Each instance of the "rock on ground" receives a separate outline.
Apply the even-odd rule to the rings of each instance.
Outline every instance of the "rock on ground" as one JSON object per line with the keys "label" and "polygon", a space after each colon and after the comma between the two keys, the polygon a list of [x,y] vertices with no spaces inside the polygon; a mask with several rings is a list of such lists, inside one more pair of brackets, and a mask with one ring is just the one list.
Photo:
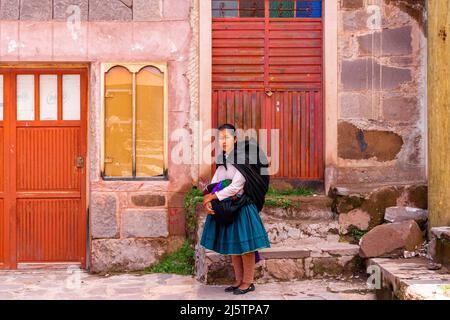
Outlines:
{"label": "rock on ground", "polygon": [[412,220],[407,221],[380,225],[371,230],[361,238],[360,247],[360,256],[364,258],[389,256],[390,255],[396,255],[403,252],[404,250],[413,251],[421,245],[424,241],[422,233],[417,223]]}

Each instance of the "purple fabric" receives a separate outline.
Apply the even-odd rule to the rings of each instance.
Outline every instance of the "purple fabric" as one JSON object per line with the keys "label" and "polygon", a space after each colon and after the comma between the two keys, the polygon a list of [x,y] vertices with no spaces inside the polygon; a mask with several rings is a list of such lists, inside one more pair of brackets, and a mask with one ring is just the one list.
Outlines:
{"label": "purple fabric", "polygon": [[231,184],[231,180],[227,179],[226,179],[217,183],[211,192],[211,194],[213,194],[219,191],[220,191]]}
{"label": "purple fabric", "polygon": [[257,263],[261,260],[260,257],[259,252],[257,251],[255,251],[255,263]]}

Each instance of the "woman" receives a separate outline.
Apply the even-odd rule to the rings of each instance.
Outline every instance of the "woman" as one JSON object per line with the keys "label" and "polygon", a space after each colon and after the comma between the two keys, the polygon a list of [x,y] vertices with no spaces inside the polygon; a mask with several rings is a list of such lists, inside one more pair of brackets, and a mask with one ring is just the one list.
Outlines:
{"label": "woman", "polygon": [[[253,284],[255,265],[258,256],[257,250],[270,247],[268,236],[259,214],[264,204],[264,198],[268,188],[269,176],[260,173],[268,166],[265,157],[262,164],[260,159],[265,156],[259,153],[259,148],[256,149],[257,161],[250,161],[251,156],[255,156],[255,148],[252,155],[246,142],[247,148],[241,148],[242,144],[238,144],[235,126],[228,124],[219,126],[219,144],[223,151],[216,162],[217,168],[211,183],[219,182],[230,178],[231,184],[219,191],[204,196],[203,204],[208,212],[200,244],[206,248],[225,255],[231,255],[235,276],[235,282],[224,290],[236,294],[243,294],[256,290]],[[213,217],[215,213],[212,208],[211,201],[217,199],[221,201],[230,197],[243,195],[244,193],[252,200],[242,207],[234,218],[232,223],[227,225],[217,223]]]}

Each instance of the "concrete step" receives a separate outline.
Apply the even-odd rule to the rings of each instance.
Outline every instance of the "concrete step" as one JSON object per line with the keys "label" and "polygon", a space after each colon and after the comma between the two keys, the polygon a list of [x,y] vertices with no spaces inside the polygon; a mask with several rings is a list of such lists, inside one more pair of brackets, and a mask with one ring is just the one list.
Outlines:
{"label": "concrete step", "polygon": [[[359,271],[361,266],[361,261],[358,256],[359,246],[346,243],[306,240],[302,244],[298,243],[296,247],[274,247],[260,251],[261,260],[257,265],[255,276],[255,283],[263,283],[279,281],[286,281],[330,277],[337,277],[350,276]],[[206,250],[202,247],[198,246],[196,252],[196,277],[199,281],[209,284],[226,284],[231,282],[234,278],[234,274],[230,257],[218,254],[212,251]]]}
{"label": "concrete step", "polygon": [[367,266],[371,268],[368,270],[373,274],[369,282],[374,285],[377,290],[377,298],[381,300],[399,299],[402,300],[433,300],[437,299],[442,300],[450,300],[450,272],[444,268],[437,270],[429,270],[428,266],[431,260],[421,257],[406,259],[400,258],[396,259],[382,258],[375,258],[367,260]]}

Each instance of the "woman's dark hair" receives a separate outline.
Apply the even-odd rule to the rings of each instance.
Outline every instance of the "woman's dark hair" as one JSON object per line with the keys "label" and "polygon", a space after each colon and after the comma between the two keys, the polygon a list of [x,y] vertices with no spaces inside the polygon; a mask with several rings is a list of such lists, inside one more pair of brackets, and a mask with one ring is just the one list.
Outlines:
{"label": "woman's dark hair", "polygon": [[226,123],[221,125],[218,128],[218,130],[219,132],[226,129],[232,130],[233,137],[234,136],[236,136],[236,130],[235,126],[231,125],[233,124]]}

